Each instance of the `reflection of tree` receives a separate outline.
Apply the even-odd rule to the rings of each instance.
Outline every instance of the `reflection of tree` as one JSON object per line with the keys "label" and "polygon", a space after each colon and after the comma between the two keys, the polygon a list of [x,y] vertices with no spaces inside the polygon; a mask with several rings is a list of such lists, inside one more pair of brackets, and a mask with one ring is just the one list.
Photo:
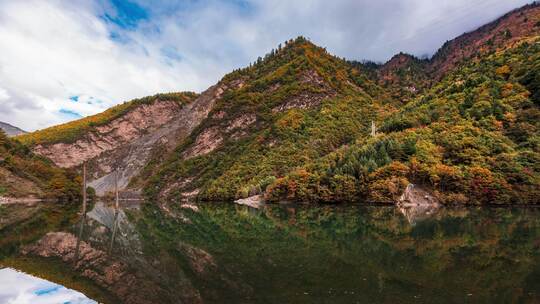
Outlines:
{"label": "reflection of tree", "polygon": [[[540,222],[539,211],[526,209],[444,208],[433,210],[414,208],[403,210],[393,207],[269,205],[253,213],[245,206],[225,205],[199,205],[198,211],[170,207],[166,215],[155,205],[145,204],[142,211],[133,210],[120,217],[113,255],[124,260],[131,259],[131,265],[144,272],[148,280],[157,282],[170,291],[180,290],[182,282],[192,282],[205,298],[205,303],[219,303],[225,299],[238,303],[252,287],[251,302],[316,302],[324,299],[331,303],[372,302],[414,302],[414,296],[421,295],[424,302],[439,302],[443,293],[447,302],[535,302],[534,293],[539,291],[536,281],[539,272]],[[114,228],[114,208],[98,207],[100,217],[89,216],[87,232],[97,231],[98,221]],[[140,246],[136,256],[121,250],[126,234],[136,234],[140,240]],[[200,256],[211,262],[211,271],[197,273],[190,270]],[[22,237],[40,226],[28,223],[18,228],[10,226],[10,232],[17,231]],[[4,254],[11,243],[18,243],[14,237],[7,242],[0,238],[0,252]],[[90,242],[94,244],[100,240],[92,233]],[[52,212],[47,214],[49,221],[56,215]],[[103,238],[105,248],[111,239]],[[111,235],[109,229],[102,229],[106,235]],[[128,224],[133,227],[133,231],[125,230]],[[0,237],[6,236],[0,228]],[[472,298],[467,298],[467,293],[473,294]]]}
{"label": "reflection of tree", "polygon": [[[257,290],[259,298],[286,301],[291,299],[288,291],[303,293],[306,286],[301,282],[309,282],[317,290],[309,290],[310,295],[318,290],[348,292],[353,289],[362,294],[364,301],[384,302],[388,301],[413,302],[414,296],[421,294],[425,301],[436,301],[443,292],[449,302],[465,301],[467,296],[463,291],[471,292],[477,301],[520,296],[518,289],[538,262],[537,253],[532,260],[529,249],[540,236],[540,219],[534,210],[436,208],[432,206],[382,207],[281,206],[269,205],[257,213],[246,213],[247,207],[210,206],[202,205],[200,214],[191,214],[192,225],[183,225],[172,230],[176,238],[187,239],[211,253],[221,266],[242,271],[233,279],[248,283]],[[335,303],[348,303],[351,297],[333,301]],[[276,297],[278,285],[280,291],[288,289]]]}

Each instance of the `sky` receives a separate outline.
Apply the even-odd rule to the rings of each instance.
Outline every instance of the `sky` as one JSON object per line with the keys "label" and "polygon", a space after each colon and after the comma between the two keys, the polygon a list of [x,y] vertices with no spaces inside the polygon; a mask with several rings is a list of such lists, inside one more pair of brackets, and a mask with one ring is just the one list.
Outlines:
{"label": "sky", "polygon": [[69,0],[0,0],[0,121],[9,123],[28,131],[32,131],[101,112],[114,105],[131,99],[165,92],[188,91],[201,92],[232,70],[246,66],[288,39],[302,35],[336,55],[350,59],[384,62],[400,51],[419,56],[430,56],[446,41],[495,19],[508,11],[530,2],[526,0],[337,0],[160,0]]}
{"label": "sky", "polygon": [[57,304],[61,303],[66,304],[96,304],[98,303],[88,298],[82,293],[69,289],[62,286],[39,278],[8,268],[0,269],[0,303],[7,304]]}

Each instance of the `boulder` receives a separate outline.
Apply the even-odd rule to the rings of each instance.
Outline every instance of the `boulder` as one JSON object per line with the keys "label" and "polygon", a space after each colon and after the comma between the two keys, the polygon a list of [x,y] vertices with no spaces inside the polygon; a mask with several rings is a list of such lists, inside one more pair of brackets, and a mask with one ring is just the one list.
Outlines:
{"label": "boulder", "polygon": [[414,205],[438,205],[439,203],[438,199],[429,192],[422,188],[413,184],[409,184],[406,188],[403,193],[398,200],[398,204],[405,205],[413,204]]}

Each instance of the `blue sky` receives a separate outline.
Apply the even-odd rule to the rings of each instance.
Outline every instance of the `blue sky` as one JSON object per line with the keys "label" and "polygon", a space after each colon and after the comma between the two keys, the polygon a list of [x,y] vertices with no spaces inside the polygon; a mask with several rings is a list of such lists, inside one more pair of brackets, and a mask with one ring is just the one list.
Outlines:
{"label": "blue sky", "polygon": [[190,90],[200,92],[216,82],[227,72],[247,65],[285,40],[301,35],[326,48],[333,54],[350,59],[384,61],[401,50],[418,56],[431,55],[444,42],[494,19],[508,11],[530,2],[525,0],[335,0],[185,0],[181,1],[119,0],[76,0],[72,1],[50,0],[0,0],[0,82],[0,120],[28,130],[35,130],[100,112],[109,107],[124,101],[161,92]]}

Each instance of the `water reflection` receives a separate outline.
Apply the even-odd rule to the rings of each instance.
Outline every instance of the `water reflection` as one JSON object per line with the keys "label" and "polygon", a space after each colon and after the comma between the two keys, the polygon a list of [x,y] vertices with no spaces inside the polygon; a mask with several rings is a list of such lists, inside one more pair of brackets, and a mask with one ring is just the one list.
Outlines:
{"label": "water reflection", "polygon": [[60,303],[83,304],[97,304],[97,302],[88,298],[82,293],[66,288],[63,286],[8,268],[0,269],[0,303],[9,304],[56,304]]}
{"label": "water reflection", "polygon": [[[99,202],[81,220],[61,226],[48,225],[51,229],[13,246],[21,249],[25,259],[35,256],[58,257],[69,271],[86,279],[103,291],[102,299],[114,297],[113,303],[399,303],[523,302],[535,303],[540,301],[540,215],[537,209],[515,208],[447,208],[431,205],[402,205],[393,207],[269,205],[259,209],[229,204],[210,204],[188,205],[145,203],[141,205],[124,205],[119,207]],[[21,261],[16,252],[5,252],[4,259]],[[0,225],[0,237],[6,231]]]}
{"label": "water reflection", "polygon": [[441,208],[442,206],[436,203],[430,204],[408,204],[399,204],[395,207],[399,209],[399,210],[405,217],[410,224],[414,225],[418,222],[426,219],[433,218]]}
{"label": "water reflection", "polygon": [[78,243],[82,241],[87,243],[94,247],[103,251],[112,256],[135,259],[142,254],[141,244],[139,238],[139,234],[134,225],[128,218],[127,213],[139,214],[140,202],[123,202],[117,207],[112,203],[97,202],[89,212],[81,216],[79,224],[81,228],[79,232],[84,231],[84,233],[79,233],[77,236]]}

